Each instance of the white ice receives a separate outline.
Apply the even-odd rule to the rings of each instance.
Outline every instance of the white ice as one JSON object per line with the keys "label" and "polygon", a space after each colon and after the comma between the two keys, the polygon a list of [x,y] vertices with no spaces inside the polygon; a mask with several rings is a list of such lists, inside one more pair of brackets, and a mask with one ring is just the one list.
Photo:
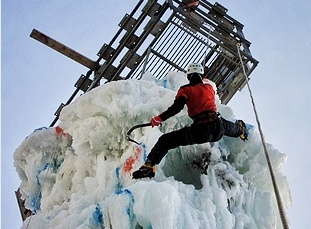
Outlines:
{"label": "white ice", "polygon": [[[191,124],[186,109],[168,120],[159,128],[146,127],[134,130],[130,137],[143,144],[137,145],[126,140],[126,132],[134,125],[149,122],[150,118],[166,110],[172,103],[179,87],[188,82],[184,74],[171,72],[159,82],[149,74],[145,74],[143,80],[127,80],[107,83],[81,96],[62,110],[58,128],[38,128],[23,141],[14,154],[15,166],[21,180],[20,188],[26,207],[36,213],[24,222],[21,228],[106,228],[123,229],[138,228],[155,229],[182,228],[223,229],[281,228],[277,207],[267,164],[256,127],[249,129],[249,140],[244,142],[238,138],[225,137],[216,143],[181,147],[171,150],[157,167],[155,179],[131,180],[131,173],[142,165],[148,153],[161,134]],[[291,203],[290,191],[287,179],[282,172],[287,157],[267,143],[285,210]],[[194,167],[192,161],[200,159],[206,152],[211,152],[211,162],[206,175],[200,173],[199,169]],[[217,100],[218,109],[223,117],[232,121],[237,120],[231,108],[222,104]]]}

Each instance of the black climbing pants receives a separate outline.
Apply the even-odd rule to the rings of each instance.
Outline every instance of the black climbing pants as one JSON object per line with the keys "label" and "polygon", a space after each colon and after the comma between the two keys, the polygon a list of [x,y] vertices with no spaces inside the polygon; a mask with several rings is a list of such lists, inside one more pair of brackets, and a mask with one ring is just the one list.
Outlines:
{"label": "black climbing pants", "polygon": [[233,137],[239,137],[243,131],[241,127],[237,124],[229,121],[222,118],[220,118],[215,121],[199,124],[194,123],[189,127],[185,127],[178,130],[163,134],[158,140],[152,149],[147,158],[154,164],[159,164],[163,157],[167,154],[168,150],[181,146],[206,143],[207,142],[215,142],[221,139],[223,135]]}

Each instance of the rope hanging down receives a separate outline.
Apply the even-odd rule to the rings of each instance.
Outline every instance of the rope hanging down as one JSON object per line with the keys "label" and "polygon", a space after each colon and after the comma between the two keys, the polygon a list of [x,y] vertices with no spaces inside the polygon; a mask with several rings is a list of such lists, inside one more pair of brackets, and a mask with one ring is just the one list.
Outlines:
{"label": "rope hanging down", "polygon": [[266,145],[261,127],[259,119],[254,100],[251,89],[249,84],[248,77],[246,73],[245,68],[240,51],[240,45],[238,42],[237,47],[239,57],[242,67],[248,89],[253,107],[253,109],[255,114],[256,120],[262,143],[265,155],[268,165],[271,178],[277,202],[279,212],[282,224],[284,229],[289,229],[289,226],[286,217],[282,202],[274,173],[271,161]]}
{"label": "rope hanging down", "polygon": [[208,54],[208,50],[210,45],[209,44],[210,40],[210,36],[212,28],[210,25],[208,34],[207,39],[207,43],[205,52],[205,56],[203,62],[203,66],[205,66],[206,62],[206,58]]}

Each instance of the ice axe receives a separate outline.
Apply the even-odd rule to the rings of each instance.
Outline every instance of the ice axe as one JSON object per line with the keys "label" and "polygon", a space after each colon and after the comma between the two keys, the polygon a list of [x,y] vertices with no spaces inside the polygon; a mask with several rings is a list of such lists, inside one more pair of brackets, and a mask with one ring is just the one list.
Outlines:
{"label": "ice axe", "polygon": [[133,142],[139,145],[141,145],[141,143],[139,143],[136,141],[130,138],[130,135],[132,131],[138,128],[147,127],[147,126],[151,126],[151,124],[149,123],[143,123],[145,124],[141,124],[133,126],[126,134],[126,140]]}

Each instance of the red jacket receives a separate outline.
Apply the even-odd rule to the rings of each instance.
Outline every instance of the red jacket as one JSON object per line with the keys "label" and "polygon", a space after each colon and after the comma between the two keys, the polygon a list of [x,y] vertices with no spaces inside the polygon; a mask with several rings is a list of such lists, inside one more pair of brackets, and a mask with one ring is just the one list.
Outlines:
{"label": "red jacket", "polygon": [[201,83],[193,86],[190,85],[186,85],[180,88],[176,96],[176,99],[181,96],[186,98],[186,104],[188,108],[188,113],[189,117],[192,117],[204,111],[217,111],[217,109],[215,101],[215,92],[213,88],[210,84],[205,84]]}
{"label": "red jacket", "polygon": [[163,121],[180,112],[183,108],[186,103],[188,110],[188,114],[192,119],[196,115],[204,111],[217,111],[215,100],[215,92],[213,86],[210,84],[206,84],[201,81],[201,82],[193,84],[188,84],[181,87],[178,91],[174,101],[173,105],[164,112],[159,115]]}

